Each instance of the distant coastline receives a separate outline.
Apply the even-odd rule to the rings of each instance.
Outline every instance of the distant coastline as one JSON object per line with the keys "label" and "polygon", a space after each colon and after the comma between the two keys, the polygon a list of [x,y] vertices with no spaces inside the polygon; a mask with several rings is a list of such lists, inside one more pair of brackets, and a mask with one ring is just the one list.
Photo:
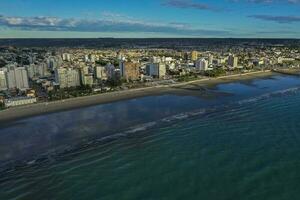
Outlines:
{"label": "distant coastline", "polygon": [[179,95],[194,96],[199,96],[198,92],[187,90],[186,91],[186,87],[196,87],[195,85],[202,87],[210,87],[219,84],[229,82],[233,82],[242,80],[253,79],[261,77],[265,77],[274,75],[275,73],[269,70],[264,71],[259,71],[233,75],[219,77],[217,78],[209,78],[191,81],[182,83],[178,83],[170,85],[163,85],[152,87],[141,88],[121,91],[114,92],[82,97],[67,99],[63,100],[44,103],[40,103],[17,107],[7,109],[0,112],[0,123],[7,122],[34,116],[63,111],[81,108],[84,107],[109,103],[125,100],[149,96],[169,94]]}

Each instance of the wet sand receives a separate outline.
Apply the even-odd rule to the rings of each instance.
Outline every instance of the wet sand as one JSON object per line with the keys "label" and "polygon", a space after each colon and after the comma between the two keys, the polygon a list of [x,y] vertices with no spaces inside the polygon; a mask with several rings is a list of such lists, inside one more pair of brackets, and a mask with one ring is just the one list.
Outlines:
{"label": "wet sand", "polygon": [[[262,72],[252,72],[240,75],[235,75],[208,79],[204,79],[170,85],[159,86],[153,87],[134,89],[101,94],[95,95],[62,100],[63,101],[56,101],[45,103],[40,103],[17,107],[7,109],[0,112],[0,123],[2,123],[24,118],[34,116],[50,113],[63,111],[96,105],[137,98],[149,96],[162,95],[167,94],[205,97],[205,88],[210,88],[222,83],[234,82],[238,81],[249,80],[262,77],[261,78],[274,75],[275,73],[268,71]],[[203,92],[200,90],[203,89]]]}

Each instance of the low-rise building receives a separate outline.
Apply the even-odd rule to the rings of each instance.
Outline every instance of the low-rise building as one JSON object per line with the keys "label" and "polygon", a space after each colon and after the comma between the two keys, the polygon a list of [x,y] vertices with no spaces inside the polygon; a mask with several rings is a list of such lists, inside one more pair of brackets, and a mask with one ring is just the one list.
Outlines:
{"label": "low-rise building", "polygon": [[10,107],[14,107],[23,105],[32,104],[37,102],[37,99],[36,98],[28,97],[16,97],[14,98],[5,99],[4,101],[4,104],[6,108]]}

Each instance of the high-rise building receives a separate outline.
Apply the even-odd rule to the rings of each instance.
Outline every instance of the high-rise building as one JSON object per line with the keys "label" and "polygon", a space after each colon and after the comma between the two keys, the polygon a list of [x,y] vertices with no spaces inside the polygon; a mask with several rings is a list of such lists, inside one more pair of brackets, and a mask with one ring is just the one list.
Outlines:
{"label": "high-rise building", "polygon": [[96,55],[90,54],[89,57],[89,61],[93,63],[94,63],[96,59],[95,56]]}
{"label": "high-rise building", "polygon": [[15,72],[14,70],[10,70],[8,71],[7,71],[6,75],[7,85],[9,89],[13,89],[17,87],[16,83],[16,79]]}
{"label": "high-rise building", "polygon": [[157,78],[161,78],[165,77],[166,73],[166,65],[162,63],[150,63],[146,65],[146,73],[148,76],[152,76]]}
{"label": "high-rise building", "polygon": [[43,63],[45,62],[41,63],[40,62],[39,73],[41,77],[47,77],[51,76],[51,73],[48,67],[47,63]]}
{"label": "high-rise building", "polygon": [[198,58],[198,52],[196,51],[192,51],[191,54],[191,59],[192,61],[196,61]]}
{"label": "high-rise building", "polygon": [[205,71],[208,70],[208,61],[203,58],[198,60],[197,60],[196,64],[196,68],[201,71]]}
{"label": "high-rise building", "polygon": [[8,86],[7,85],[6,74],[7,72],[5,68],[4,69],[0,69],[0,91],[7,90]]}
{"label": "high-rise building", "polygon": [[60,86],[60,88],[64,88],[67,87],[67,71],[66,73],[67,69],[65,68],[58,68],[56,69],[55,70],[55,78],[56,84],[57,82]]}
{"label": "high-rise building", "polygon": [[211,65],[213,64],[213,55],[211,54],[209,54],[208,59],[208,64]]}
{"label": "high-rise building", "polygon": [[11,65],[12,66],[8,66],[7,69],[8,70],[6,74],[7,85],[9,89],[12,89],[17,88],[21,90],[25,90],[29,88],[28,74],[25,68],[26,67],[18,67]]}
{"label": "high-rise building", "polygon": [[26,69],[28,73],[29,78],[38,78],[45,77],[50,75],[50,72],[49,71],[46,63],[41,63],[37,65],[35,64],[31,64],[27,66],[26,65]]}
{"label": "high-rise building", "polygon": [[112,64],[108,64],[104,67],[106,68],[107,78],[110,79],[114,79],[115,77],[115,70],[116,70],[114,65]]}
{"label": "high-rise building", "polygon": [[71,54],[67,53],[63,53],[62,56],[63,61],[71,61]]}
{"label": "high-rise building", "polygon": [[80,75],[79,70],[70,68],[57,68],[55,71],[55,78],[56,82],[60,85],[60,88],[64,88],[80,86]]}
{"label": "high-rise building", "polygon": [[26,68],[28,75],[29,78],[31,79],[35,77],[35,65],[33,64],[29,64],[31,65],[27,65]]}
{"label": "high-rise building", "polygon": [[139,68],[139,64],[137,63],[122,61],[121,61],[119,65],[120,69],[120,73],[121,77],[125,78],[127,80],[135,80],[139,79],[140,75]]}
{"label": "high-rise building", "polygon": [[93,73],[90,72],[90,67],[85,65],[81,67],[80,71],[81,77],[81,81],[82,85],[87,85],[92,86],[94,81],[93,80],[94,78]]}
{"label": "high-rise building", "polygon": [[238,57],[237,57],[233,55],[229,55],[228,60],[228,65],[231,67],[236,68],[238,65]]}
{"label": "high-rise building", "polygon": [[15,68],[15,73],[16,87],[19,89],[24,90],[29,89],[28,74],[25,68],[26,67],[17,67],[19,68]]}
{"label": "high-rise building", "polygon": [[31,64],[35,62],[36,60],[36,55],[29,55],[28,58],[29,63]]}
{"label": "high-rise building", "polygon": [[186,51],[183,55],[184,60],[189,60],[190,54],[187,52]]}
{"label": "high-rise building", "polygon": [[93,78],[93,74],[86,74],[82,76],[82,84],[86,86],[93,86],[94,81]]}
{"label": "high-rise building", "polygon": [[89,74],[90,73],[89,66],[84,65],[84,66],[81,67],[81,71],[82,75]]}
{"label": "high-rise building", "polygon": [[89,56],[87,55],[86,54],[84,58],[85,62],[89,62]]}
{"label": "high-rise building", "polygon": [[107,75],[106,68],[102,66],[96,66],[95,68],[96,74],[96,78],[102,80],[107,80]]}
{"label": "high-rise building", "polygon": [[61,65],[62,61],[62,58],[61,57],[57,57],[53,56],[54,57],[49,57],[47,60],[48,68],[52,70],[54,70]]}

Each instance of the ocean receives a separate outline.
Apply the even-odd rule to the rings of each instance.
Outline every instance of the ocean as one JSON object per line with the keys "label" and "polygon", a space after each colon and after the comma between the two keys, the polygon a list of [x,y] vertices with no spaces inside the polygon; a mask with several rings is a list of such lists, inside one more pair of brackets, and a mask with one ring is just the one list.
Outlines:
{"label": "ocean", "polygon": [[300,195],[300,78],[292,76],[273,75],[275,76],[222,84],[206,89],[213,94],[208,97],[165,95],[146,97],[38,116],[0,125],[0,199],[9,200],[13,199],[30,200],[36,199],[74,200],[156,199],[198,199],[227,200],[235,199],[260,200],[283,200],[298,199]]}

